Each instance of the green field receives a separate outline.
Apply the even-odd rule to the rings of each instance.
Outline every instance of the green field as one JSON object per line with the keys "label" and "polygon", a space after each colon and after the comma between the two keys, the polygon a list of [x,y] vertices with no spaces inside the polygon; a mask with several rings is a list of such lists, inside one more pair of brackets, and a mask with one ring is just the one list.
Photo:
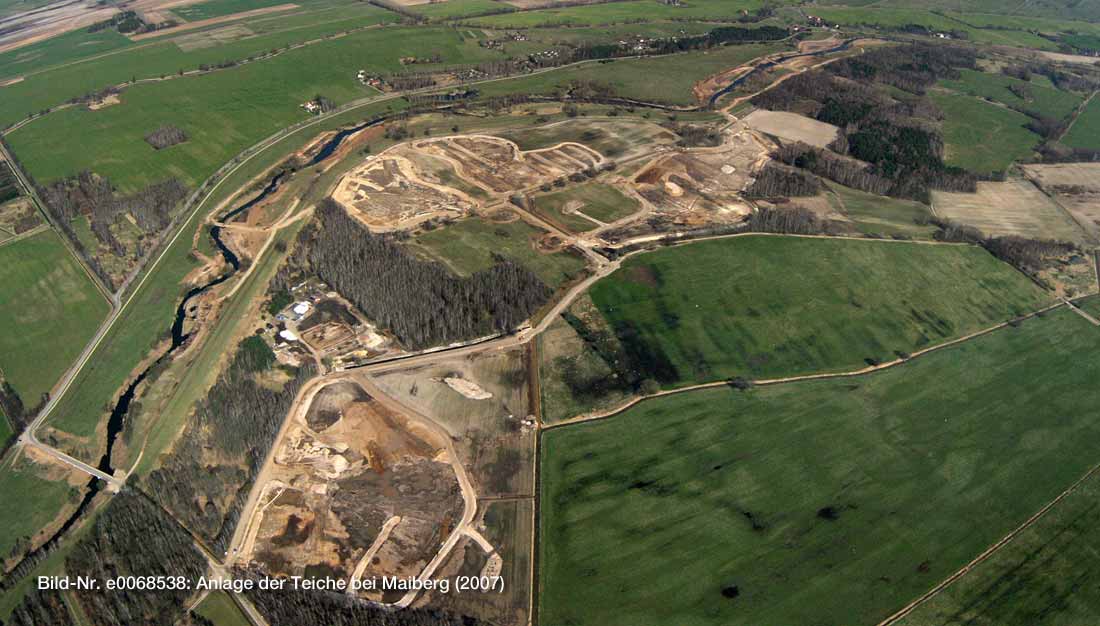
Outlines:
{"label": "green field", "polygon": [[927,239],[938,229],[934,226],[927,223],[931,216],[928,207],[918,202],[871,194],[830,182],[828,185],[837,200],[837,209],[852,220],[860,232],[892,236],[896,235]]}
{"label": "green field", "polygon": [[933,31],[946,32],[964,32],[969,40],[979,43],[995,45],[1007,45],[1046,50],[1057,50],[1058,45],[1027,30],[1013,30],[1002,27],[986,29],[976,27],[944,15],[919,8],[893,8],[877,3],[875,8],[815,8],[814,13],[830,23],[851,26],[867,26],[890,29],[913,25],[922,26]]}
{"label": "green field", "polygon": [[[625,98],[679,105],[695,104],[692,88],[696,82],[717,73],[740,65],[754,58],[786,49],[786,43],[732,45],[704,52],[693,52],[657,57],[634,59],[621,59],[608,62],[589,63],[581,66],[485,85],[479,89],[483,97],[513,93],[547,94],[566,90],[572,81],[590,81],[611,87],[615,95]],[[621,6],[621,3],[594,6]]]}
{"label": "green field", "polygon": [[[288,52],[271,59],[205,75],[134,86],[122,94],[122,103],[94,111],[82,107],[61,110],[11,133],[7,138],[29,172],[41,184],[90,168],[108,177],[124,191],[132,191],[173,175],[194,186],[242,149],[295,122],[309,118],[299,105],[319,93],[341,103],[378,94],[355,81],[356,67],[399,69],[398,58],[437,49],[446,58],[462,59],[475,58],[489,53],[451,30],[429,28],[412,30],[393,29],[368,31]],[[189,141],[164,150],[155,150],[144,141],[144,135],[168,122],[186,131]],[[78,151],[69,149],[74,141],[86,148]]]}
{"label": "green field", "polygon": [[[1061,119],[1073,112],[1083,99],[1079,96],[1056,89],[1023,81],[1000,74],[993,74],[964,69],[959,80],[939,82],[941,86],[962,93],[982,98],[987,98],[1021,111],[1034,111],[1045,117]],[[1009,88],[1014,86],[1029,89],[1033,96],[1026,100],[1013,93]]]}
{"label": "green field", "polygon": [[[220,44],[214,39],[181,48],[182,35],[154,38],[98,55],[79,54],[80,60],[65,57],[65,53],[53,39],[43,42],[45,64],[30,56],[26,62],[8,67],[12,75],[26,75],[26,80],[0,89],[0,127],[24,118],[30,113],[61,104],[73,98],[136,79],[153,79],[231,60],[242,60],[296,43],[310,41],[352,29],[393,22],[400,18],[394,13],[363,3],[343,4],[339,6],[304,13],[278,14],[247,21],[241,37]],[[318,64],[313,69],[322,77],[352,72],[348,82],[354,82],[355,70],[376,62],[399,68],[398,58],[382,54],[394,44],[387,42],[401,39],[401,29],[360,32],[347,37],[319,42],[305,48],[284,53],[262,62],[278,64],[289,61],[289,76],[295,76],[294,64],[317,63],[310,50],[319,47],[323,56],[335,48],[332,61],[350,61],[339,53],[340,49],[355,57],[353,65],[344,69]],[[103,39],[78,32],[64,47],[80,46],[81,42]],[[201,31],[185,34],[189,40],[203,39]],[[449,48],[443,35],[440,50],[446,52]],[[60,65],[51,65],[49,61],[66,61]]]}
{"label": "green field", "polygon": [[458,274],[467,275],[491,267],[495,262],[492,255],[498,254],[509,258],[528,268],[550,287],[555,288],[579,275],[586,265],[582,257],[568,250],[548,254],[537,251],[534,246],[535,241],[545,233],[518,219],[505,223],[490,222],[477,217],[470,217],[452,225],[419,235],[414,240],[415,246],[441,261]]}
{"label": "green field", "polygon": [[110,306],[53,230],[47,230],[0,248],[0,329],[0,369],[29,409],[39,404],[41,398],[73,363],[110,310]]}
{"label": "green field", "polygon": [[255,155],[221,183],[211,198],[181,227],[184,233],[168,249],[163,260],[139,289],[127,293],[127,299],[118,321],[106,335],[57,407],[50,425],[86,440],[88,448],[69,451],[90,458],[101,451],[101,444],[92,438],[110,399],[115,397],[129,375],[158,341],[167,337],[171,326],[178,297],[187,289],[180,284],[185,276],[196,264],[190,255],[192,236],[207,213],[266,169],[282,161],[289,152],[298,150],[318,133],[369,118],[380,112],[380,107],[368,106],[317,122],[314,126],[299,130],[272,145],[269,149]]}
{"label": "green field", "polygon": [[[0,552],[6,559],[18,539],[25,538],[29,539],[53,521],[67,502],[76,502],[80,496],[77,490],[64,480],[53,480],[45,478],[42,474],[43,467],[25,458],[18,458],[0,470],[0,493],[10,505],[0,508],[0,526],[4,531],[0,536]],[[13,452],[8,454],[8,460],[20,454]]]}
{"label": "green field", "polygon": [[0,54],[0,77],[16,76],[35,68],[48,67],[120,49],[133,44],[130,40],[116,31],[108,29],[89,34],[84,30],[77,30]]}
{"label": "green field", "polygon": [[630,215],[639,209],[637,201],[625,195],[614,187],[602,183],[588,182],[563,191],[536,196],[534,200],[537,213],[552,223],[562,224],[574,232],[582,232],[597,228],[597,224],[573,212],[566,213],[562,210],[572,205],[572,211],[577,211],[606,224]]}
{"label": "green field", "polygon": [[1041,624],[1045,626],[1074,626],[1100,622],[1100,596],[1082,590],[1095,589],[1100,582],[1100,555],[1096,547],[1100,541],[1100,477],[1094,475],[1034,525],[1019,535],[1009,544],[899,623],[905,626],[1000,626],[1006,624]]}
{"label": "green field", "polygon": [[1040,142],[1041,138],[1025,128],[1030,118],[1020,113],[990,104],[969,96],[934,91],[929,94],[934,103],[944,111],[943,133],[946,149],[945,163],[983,174],[1004,171],[1016,160],[1029,154]]}
{"label": "green field", "polygon": [[1100,99],[1094,97],[1080,114],[1063,139],[1063,143],[1076,148],[1082,148],[1096,150],[1100,150]]}
{"label": "green field", "polygon": [[984,328],[1041,307],[1050,299],[1020,273],[976,247],[865,240],[845,240],[765,236],[757,235],[694,243],[629,257],[617,272],[593,285],[590,295],[636,363],[667,388],[740,376],[757,379],[860,369],[869,363],[891,361],[900,353],[911,352]]}
{"label": "green field", "polygon": [[[941,581],[1033,514],[1100,460],[1097,454],[1100,361],[1088,357],[1100,348],[1100,332],[1072,312],[1061,310],[869,376],[771,386],[742,392],[726,388],[692,392],[651,400],[605,420],[544,431],[542,449],[540,622],[610,626],[765,624],[874,624]],[[994,620],[996,624],[1049,623],[1044,620]],[[1042,589],[1028,589],[1024,600],[1042,595]]]}
{"label": "green field", "polygon": [[216,626],[250,626],[251,623],[227,594],[227,592],[211,592],[196,608],[194,612],[211,621]]}
{"label": "green field", "polygon": [[445,0],[447,1],[411,6],[410,10],[421,15],[434,19],[441,20],[460,18],[498,12],[516,10],[511,5],[495,0]]}
{"label": "green field", "polygon": [[170,11],[186,21],[196,21],[234,14],[287,3],[283,0],[210,0],[203,2],[174,8]]}
{"label": "green field", "polygon": [[[470,19],[470,23],[491,28],[523,28],[553,25],[565,25],[576,26],[606,25],[627,22],[671,20],[715,20],[735,18],[741,15],[744,10],[754,10],[765,4],[762,0],[693,0],[678,7],[644,0],[629,1],[527,11]],[[771,3],[786,4],[789,2]]]}

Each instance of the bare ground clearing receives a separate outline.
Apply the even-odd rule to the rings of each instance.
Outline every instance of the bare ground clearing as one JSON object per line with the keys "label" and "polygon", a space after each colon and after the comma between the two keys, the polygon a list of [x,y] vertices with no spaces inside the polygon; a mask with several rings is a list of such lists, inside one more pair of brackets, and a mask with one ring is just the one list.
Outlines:
{"label": "bare ground clearing", "polygon": [[1015,235],[1055,240],[1080,241],[1084,234],[1072,218],[1031,182],[1019,178],[1002,182],[978,182],[976,193],[965,193],[933,192],[933,200],[936,213],[962,223],[979,228],[987,235]]}
{"label": "bare ground clearing", "polygon": [[745,117],[745,122],[754,130],[778,137],[786,140],[800,142],[823,148],[834,140],[838,130],[836,126],[815,120],[795,113],[763,110],[756,110]]}

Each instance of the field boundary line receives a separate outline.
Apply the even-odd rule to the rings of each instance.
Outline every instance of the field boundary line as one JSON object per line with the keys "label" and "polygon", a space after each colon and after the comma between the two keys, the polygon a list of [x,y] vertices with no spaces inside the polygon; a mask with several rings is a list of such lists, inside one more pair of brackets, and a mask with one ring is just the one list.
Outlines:
{"label": "field boundary line", "polygon": [[[899,366],[930,353],[958,345],[1013,325],[1022,321],[1036,317],[1068,304],[1064,301],[1059,301],[1034,312],[1006,321],[913,353],[906,359],[899,358],[881,364],[844,372],[810,374],[773,379],[764,379],[751,381],[754,386],[774,386],[791,383],[858,377]],[[584,414],[552,424],[544,425],[540,430],[549,430],[566,426],[607,419],[622,413],[638,404],[648,400],[695,391],[730,386],[730,379],[724,379],[675,389],[665,390],[653,394],[635,397],[624,404],[606,411],[592,414]]]}
{"label": "field boundary line", "polygon": [[57,233],[65,248],[89,278],[96,288],[113,309],[118,309],[118,304],[113,293],[99,276],[87,265],[87,261],[78,253],[73,243],[59,225],[55,225],[55,218],[47,209],[45,201],[40,197],[36,188],[31,182],[32,178],[24,169],[22,163],[15,158],[15,153],[0,134],[0,156],[15,176],[19,185],[23,188],[25,195],[32,203],[45,220],[45,224]]}
{"label": "field boundary line", "polygon": [[1020,525],[1011,531],[1007,535],[984,551],[946,579],[918,598],[877,624],[877,626],[891,626],[906,617],[923,604],[933,598],[1011,542],[1018,535],[1029,528],[1082,484],[1100,470],[1100,464],[1096,464],[1082,476]]}

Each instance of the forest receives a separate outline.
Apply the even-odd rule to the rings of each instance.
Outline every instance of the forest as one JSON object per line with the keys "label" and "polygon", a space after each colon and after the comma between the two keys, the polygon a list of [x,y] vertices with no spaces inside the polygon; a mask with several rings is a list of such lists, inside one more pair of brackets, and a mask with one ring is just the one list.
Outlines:
{"label": "forest", "polygon": [[168,458],[160,467],[141,479],[141,486],[162,505],[217,551],[224,551],[235,527],[254,477],[259,470],[301,385],[314,374],[311,366],[285,370],[275,362],[275,357],[262,338],[252,336],[241,343],[227,366],[207,395],[196,407],[195,414]]}
{"label": "forest", "polygon": [[[98,259],[96,250],[87,250],[71,226],[72,221],[83,214],[88,216],[90,228],[97,241],[116,257],[124,259],[140,259],[145,253],[146,238],[155,238],[170,225],[173,211],[187,195],[187,189],[177,178],[150,185],[140,192],[130,195],[120,195],[108,179],[86,170],[76,175],[39,188],[38,192],[51,215],[90,267],[107,284],[117,288],[116,278],[106,271]],[[111,227],[127,215],[132,216],[144,237],[138,241],[134,250],[129,250],[118,238]]]}
{"label": "forest", "polygon": [[[65,572],[70,576],[89,576],[100,580],[101,588],[94,590],[82,590],[69,596],[79,601],[93,626],[128,626],[132,624],[174,624],[183,612],[189,591],[160,590],[156,591],[106,590],[103,586],[108,578],[131,576],[182,576],[193,582],[207,570],[206,560],[183,528],[143,494],[127,489],[116,495],[95,521],[89,533],[82,537],[65,560]],[[35,591],[30,593],[14,611],[10,623],[14,626],[60,625],[73,623],[62,596],[55,591]]]}
{"label": "forest", "polygon": [[164,125],[146,135],[144,139],[148,143],[156,150],[160,150],[187,141],[188,137],[186,133],[181,129],[172,125]]}
{"label": "forest", "polygon": [[[927,201],[930,190],[974,191],[976,176],[959,168],[948,166],[943,162],[944,146],[937,127],[943,113],[922,94],[940,78],[956,78],[961,68],[973,68],[977,62],[974,52],[963,48],[913,44],[872,50],[860,56],[842,59],[823,70],[807,72],[784,82],[776,88],[756,96],[751,100],[755,105],[772,110],[800,112],[840,128],[831,152],[799,145],[782,147],[773,156],[787,164],[802,168],[840,183],[868,192]],[[909,93],[891,95],[877,85],[886,85]]]}
{"label": "forest", "polygon": [[417,258],[390,238],[372,233],[330,198],[318,206],[316,220],[300,233],[295,251],[288,264],[275,279],[276,285],[285,288],[294,283],[293,276],[303,274],[315,274],[347,298],[369,318],[394,333],[406,348],[417,349],[511,331],[528,318],[551,297],[551,290],[529,270],[509,259],[498,257],[494,266],[465,277],[456,276],[440,263]]}

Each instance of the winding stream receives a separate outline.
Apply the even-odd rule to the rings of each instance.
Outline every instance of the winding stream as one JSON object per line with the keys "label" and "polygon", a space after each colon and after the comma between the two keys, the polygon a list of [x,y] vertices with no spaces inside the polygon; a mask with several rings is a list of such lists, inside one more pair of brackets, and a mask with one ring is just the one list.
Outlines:
{"label": "winding stream", "polygon": [[[241,267],[240,260],[221,238],[221,226],[214,225],[209,228],[208,233],[221,256],[229,266],[227,270],[210,280],[187,291],[176,306],[176,313],[171,329],[171,344],[167,350],[128,384],[113,406],[107,422],[107,441],[105,450],[95,467],[106,474],[113,475],[115,470],[111,461],[114,446],[125,425],[126,418],[138,388],[155,368],[169,360],[174,352],[185,344],[193,333],[183,331],[188,308],[193,299],[232,278]],[[86,486],[84,494],[78,506],[57,531],[37,549],[27,554],[10,572],[17,574],[20,569],[32,566],[52,551],[71,528],[80,520],[104,485],[98,478],[92,477]],[[364,129],[382,123],[387,117],[379,117],[350,128],[339,131],[325,143],[309,162],[308,166],[316,165],[332,156],[347,138]],[[275,193],[290,174],[284,170],[273,176],[259,194],[223,215],[220,221],[227,222],[261,202]],[[19,576],[5,576],[0,588],[10,588]]]}
{"label": "winding stream", "polygon": [[784,56],[772,61],[768,61],[756,66],[749,72],[734,80],[728,85],[711,96],[709,103],[711,107],[715,106],[720,99],[734,90],[755,75],[792,59],[811,56],[820,56],[849,49],[854,39],[849,39],[831,48],[812,52],[798,53]]}

